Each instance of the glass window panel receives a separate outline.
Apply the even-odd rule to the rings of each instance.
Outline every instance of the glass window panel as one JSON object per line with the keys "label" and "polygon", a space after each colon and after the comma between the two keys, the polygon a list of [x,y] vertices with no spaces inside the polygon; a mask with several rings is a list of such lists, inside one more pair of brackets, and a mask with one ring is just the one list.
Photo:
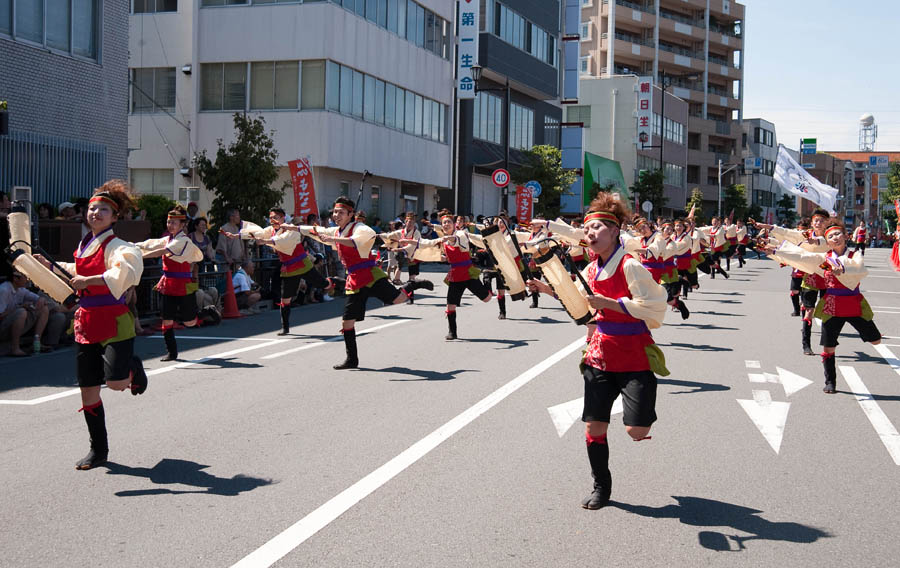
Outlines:
{"label": "glass window panel", "polygon": [[366,0],[356,0],[355,9],[356,13],[361,16],[365,17],[365,4]]}
{"label": "glass window panel", "polygon": [[151,112],[152,109],[153,69],[132,69],[132,112]]}
{"label": "glass window panel", "polygon": [[387,0],[378,0],[377,13],[377,22],[379,26],[383,27],[387,27]]}
{"label": "glass window panel", "polygon": [[176,96],[176,77],[175,68],[160,68],[155,70],[155,82],[154,97],[158,106],[166,110],[171,112],[175,110]]}
{"label": "glass window panel", "polygon": [[244,63],[226,63],[224,66],[224,87],[223,110],[244,110],[246,107],[246,97],[247,65]]}
{"label": "glass window panel", "polygon": [[[156,12],[177,12],[177,0],[156,0]],[[151,0],[148,0],[148,4]]]}
{"label": "glass window panel", "polygon": [[250,109],[270,109],[274,108],[274,62],[253,62],[251,65],[251,96]]}
{"label": "glass window panel", "polygon": [[377,0],[366,0],[366,18],[370,21],[375,22],[377,18]]}
{"label": "glass window panel", "polygon": [[327,81],[326,94],[326,104],[328,110],[336,111],[340,111],[340,66],[336,63],[328,60],[326,67],[326,77]]}
{"label": "glass window panel", "polygon": [[399,36],[406,37],[407,21],[407,6],[408,8],[407,0],[397,0],[397,32]]}
{"label": "glass window panel", "polygon": [[415,95],[415,134],[421,136],[423,131],[423,98],[419,95]]}
{"label": "glass window panel", "polygon": [[423,99],[423,120],[422,135],[426,137],[431,137],[432,118],[432,114],[431,109],[432,105],[432,101],[428,99]]}
{"label": "glass window panel", "polygon": [[398,5],[397,7],[398,0],[388,0],[387,11],[387,21],[386,26],[388,30],[396,34],[398,30],[397,14],[398,16]]}
{"label": "glass window panel", "polygon": [[[300,105],[300,109],[325,109],[326,97],[326,62],[322,60],[311,60],[302,62],[302,69]],[[276,108],[297,108],[297,62],[283,62],[276,65]],[[287,70],[282,71],[277,68],[282,64],[291,65],[293,72],[292,76]],[[291,84],[292,90],[288,91],[287,84]],[[289,94],[294,93],[291,99]],[[284,98],[280,97],[284,92]]]}
{"label": "glass window panel", "polygon": [[155,0],[133,0],[133,13],[143,13],[152,12],[155,4]]}
{"label": "glass window panel", "polygon": [[498,5],[499,7],[499,17],[497,18],[499,25],[498,35],[502,38],[505,38],[506,34],[506,7],[502,5]]}
{"label": "glass window panel", "polygon": [[12,12],[11,7],[13,0],[0,0],[0,32],[11,34],[12,30]]}
{"label": "glass window panel", "polygon": [[407,4],[406,11],[407,9],[406,26],[406,37],[411,42],[415,42],[416,34],[416,8],[417,6],[413,0],[407,0]]}
{"label": "glass window panel", "polygon": [[495,143],[500,144],[503,138],[502,129],[504,125],[503,118],[503,113],[504,113],[502,100],[498,97],[492,97],[494,104],[494,131],[495,135],[494,139]]}
{"label": "glass window panel", "polygon": [[73,52],[78,55],[90,58],[96,58],[97,0],[73,0],[73,36],[72,40]]}
{"label": "glass window panel", "polygon": [[366,74],[364,77],[364,104],[363,115],[365,121],[374,122],[375,118],[375,78]]}
{"label": "glass window panel", "polygon": [[396,128],[402,131],[405,127],[405,90],[397,86],[396,91],[395,114]]}
{"label": "glass window panel", "polygon": [[476,96],[473,102],[472,120],[473,126],[473,138],[481,138],[480,119],[480,112],[481,100],[482,100],[480,96]]}
{"label": "glass window panel", "polygon": [[450,47],[450,25],[448,21],[442,19],[442,41],[441,54],[444,59],[449,59],[451,50]]}
{"label": "glass window panel", "polygon": [[446,111],[447,107],[442,104],[438,106],[440,111],[439,130],[440,129],[439,133],[441,142],[446,142]]}
{"label": "glass window panel", "polygon": [[340,112],[344,114],[350,114],[352,109],[352,93],[353,71],[350,67],[340,66]]}
{"label": "glass window panel", "polygon": [[433,32],[435,16],[433,12],[425,9],[425,48],[430,51],[435,52],[434,36]]}
{"label": "glass window panel", "polygon": [[440,133],[439,123],[440,119],[440,110],[441,104],[434,101],[432,103],[432,126],[431,135],[432,139],[437,140],[439,139]]}
{"label": "glass window panel", "polygon": [[354,70],[353,73],[353,87],[352,115],[358,117],[362,117],[363,113],[363,103],[364,81],[362,73]]}
{"label": "glass window panel", "polygon": [[221,110],[223,99],[223,65],[219,63],[201,64],[201,110]]}
{"label": "glass window panel", "polygon": [[17,37],[26,39],[34,42],[43,43],[43,0],[16,0],[16,33]]}
{"label": "glass window panel", "polygon": [[425,37],[425,8],[416,4],[416,45],[420,47],[424,47]]}
{"label": "glass window panel", "polygon": [[489,116],[493,109],[493,105],[491,95],[484,95],[478,95],[482,98],[480,106],[480,114],[479,118],[480,126],[481,138],[487,140],[492,140],[492,121],[489,120]]}
{"label": "glass window panel", "polygon": [[70,38],[71,16],[70,10],[71,6],[70,0],[46,0],[47,4],[46,39],[48,47],[66,51],[70,49],[69,42]]}
{"label": "glass window panel", "polygon": [[376,80],[375,85],[375,122],[379,124],[385,124],[385,83],[380,80]]}
{"label": "glass window panel", "polygon": [[395,107],[396,103],[396,87],[391,84],[386,84],[385,89],[385,123],[387,126],[392,128],[396,127],[396,111]]}
{"label": "glass window panel", "polygon": [[415,94],[409,91],[406,91],[405,96],[405,131],[408,133],[415,133]]}

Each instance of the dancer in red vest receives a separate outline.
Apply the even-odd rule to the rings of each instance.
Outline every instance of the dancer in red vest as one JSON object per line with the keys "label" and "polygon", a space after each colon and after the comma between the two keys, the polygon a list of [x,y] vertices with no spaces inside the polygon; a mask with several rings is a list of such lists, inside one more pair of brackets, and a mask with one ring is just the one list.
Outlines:
{"label": "dancer in red vest", "polygon": [[[655,410],[657,375],[669,375],[662,352],[654,342],[649,330],[661,327],[667,308],[667,291],[656,282],[638,260],[627,254],[620,242],[620,228],[630,216],[626,205],[614,195],[602,192],[592,202],[584,220],[584,233],[591,252],[597,256],[582,273],[591,290],[584,292],[590,305],[596,312],[595,320],[589,329],[588,346],[581,365],[584,381],[584,407],[582,419],[586,424],[587,452],[594,481],[592,493],[581,502],[586,509],[600,509],[609,503],[612,485],[607,434],[613,402],[621,393],[623,400],[625,430],[634,441],[648,440],[652,423],[657,419]],[[528,281],[529,287],[553,296],[553,290],[545,283],[533,279]]]}
{"label": "dancer in red vest", "polygon": [[[489,302],[492,296],[491,290],[479,280],[480,270],[474,266],[471,254],[472,248],[477,246],[484,247],[479,235],[469,233],[464,226],[461,230],[458,224],[454,225],[454,216],[445,210],[441,212],[440,220],[444,236],[437,239],[419,240],[417,254],[423,259],[437,261],[443,256],[449,264],[450,269],[446,279],[448,284],[447,305],[448,334],[445,340],[457,340],[457,316],[456,311],[461,302],[463,294],[467,289],[484,302]],[[409,239],[401,239],[401,244],[405,246],[414,243]]]}
{"label": "dancer in red vest", "polygon": [[810,252],[787,241],[780,243],[776,240],[770,241],[769,251],[774,259],[810,274],[814,274],[824,281],[824,295],[816,305],[814,315],[822,320],[821,344],[823,348],[822,357],[826,385],[823,390],[827,394],[836,393],[836,374],[835,351],[842,328],[847,322],[854,327],[863,341],[878,345],[881,340],[881,335],[873,320],[873,310],[858,288],[867,271],[862,255],[848,250],[846,232],[842,222],[833,218],[825,224],[824,236],[829,248],[825,253]]}
{"label": "dancer in red vest", "polygon": [[313,288],[321,288],[327,293],[333,289],[333,284],[324,278],[314,266],[313,260],[302,245],[302,236],[294,226],[285,223],[286,213],[282,208],[271,208],[268,215],[270,226],[263,229],[254,223],[244,222],[241,227],[240,234],[222,233],[228,238],[252,239],[273,249],[280,259],[280,310],[282,329],[277,335],[282,336],[290,334],[290,320],[291,304],[299,289],[301,279],[306,281],[307,285]]}
{"label": "dancer in red vest", "polygon": [[864,257],[867,240],[867,229],[865,223],[865,221],[861,220],[858,227],[854,230],[852,238],[854,245],[854,252],[858,251]]}
{"label": "dancer in red vest", "polygon": [[187,224],[187,213],[181,205],[177,205],[167,214],[167,228],[168,236],[160,239],[151,239],[135,244],[142,252],[144,258],[162,257],[162,275],[155,288],[162,296],[162,326],[167,353],[160,361],[172,361],[178,359],[178,349],[174,334],[175,320],[180,321],[187,327],[196,326],[198,310],[196,296],[198,285],[193,276],[193,265],[203,259],[203,253],[184,232]]}
{"label": "dancer in red vest", "polygon": [[[65,271],[75,275],[70,282],[80,298],[74,321],[75,339],[77,343],[76,365],[84,415],[90,437],[90,452],[75,464],[75,469],[86,470],[105,464],[109,451],[104,409],[100,394],[104,381],[110,390],[122,391],[130,389],[133,395],[141,394],[147,389],[147,379],[140,360],[132,353],[135,334],[134,318],[125,302],[125,291],[139,283],[143,268],[141,253],[137,247],[116,237],[113,233],[113,224],[133,203],[127,186],[121,180],[112,180],[97,189],[89,201],[86,220],[91,231],[81,241],[75,253],[75,263],[58,263]],[[34,255],[46,268],[55,269],[44,257]]]}
{"label": "dancer in red vest", "polygon": [[376,264],[372,250],[376,235],[370,227],[354,220],[354,201],[342,196],[337,199],[333,207],[332,218],[337,226],[325,228],[310,226],[292,227],[300,232],[336,249],[347,274],[344,286],[347,298],[343,316],[342,327],[347,359],[333,367],[338,370],[355,368],[359,365],[355,328],[355,322],[364,320],[367,298],[374,296],[386,304],[397,304],[406,302],[415,289],[433,290],[433,283],[428,280],[409,281],[400,290],[392,285],[383,271]]}
{"label": "dancer in red vest", "polygon": [[675,256],[681,252],[689,251],[689,244],[683,241],[674,242],[669,238],[673,233],[673,224],[669,222],[664,223],[662,230],[654,230],[649,221],[642,217],[635,217],[633,224],[635,231],[640,237],[640,262],[650,273],[654,280],[663,286],[667,292],[667,303],[680,312],[682,319],[687,319],[690,315],[690,311],[679,297],[680,285]]}
{"label": "dancer in red vest", "polygon": [[416,216],[414,212],[410,211],[405,214],[403,227],[397,230],[379,235],[386,244],[390,245],[398,243],[403,239],[410,243],[402,247],[402,249],[406,256],[408,265],[408,281],[414,281],[420,273],[420,267],[421,261],[415,258],[416,252],[418,248],[418,244],[422,237],[416,223]]}

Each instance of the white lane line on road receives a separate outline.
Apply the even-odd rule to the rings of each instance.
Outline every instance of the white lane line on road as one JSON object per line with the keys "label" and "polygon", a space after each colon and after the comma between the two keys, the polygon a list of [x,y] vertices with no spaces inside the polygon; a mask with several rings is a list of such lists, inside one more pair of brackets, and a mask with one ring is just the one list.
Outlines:
{"label": "white lane line on road", "polygon": [[900,311],[896,311],[878,310],[873,310],[874,313],[889,314],[900,314]]}
{"label": "white lane line on road", "polygon": [[864,290],[863,292],[866,294],[873,293],[894,294],[900,294],[900,291],[890,291],[870,290]]}
{"label": "white lane line on road", "polygon": [[[338,335],[331,338],[315,342],[305,344],[301,346],[261,357],[261,359],[273,359],[304,350],[320,346],[330,342],[334,342],[343,341],[343,335]],[[387,323],[364,330],[358,331],[357,336],[363,335],[406,322],[413,321],[412,319],[405,319]]]}
{"label": "white lane line on road", "polygon": [[[216,359],[270,346],[288,341],[280,338],[280,340],[270,340],[265,343],[260,343],[246,347],[228,351],[214,355],[193,360],[183,362],[152,370],[146,372],[148,377],[153,376],[167,372],[177,368],[185,368],[197,364]],[[0,405],[24,405],[31,406],[58,399],[79,394],[81,389],[75,388],[38,398],[29,400],[0,400]]]}
{"label": "white lane line on road", "polygon": [[233,568],[266,568],[278,561],[363,499],[378,489],[460,430],[538,376],[572,353],[583,347],[585,341],[583,335],[573,342],[510,381],[434,431],[297,522],[233,565]]}
{"label": "white lane line on road", "polygon": [[896,465],[900,465],[900,434],[893,425],[872,396],[854,368],[850,366],[840,366],[841,373],[876,432],[887,449]]}
{"label": "white lane line on road", "polygon": [[761,368],[761,365],[759,361],[753,360],[746,360],[744,365],[748,368],[753,368],[757,369]]}
{"label": "white lane line on road", "polygon": [[869,278],[893,278],[895,279],[899,277],[897,276],[890,276],[874,275],[870,274],[866,276]]}
{"label": "white lane line on road", "polygon": [[888,347],[890,346],[883,344],[873,346],[879,354],[891,367],[894,371],[900,374],[900,361]]}

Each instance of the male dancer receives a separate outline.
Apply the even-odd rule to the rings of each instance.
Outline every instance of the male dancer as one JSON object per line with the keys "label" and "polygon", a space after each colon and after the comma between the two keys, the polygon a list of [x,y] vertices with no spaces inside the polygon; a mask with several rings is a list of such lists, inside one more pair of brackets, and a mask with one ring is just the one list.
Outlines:
{"label": "male dancer", "polygon": [[[625,430],[634,441],[648,440],[652,423],[656,420],[655,406],[657,385],[656,374],[668,375],[663,354],[653,341],[650,330],[661,326],[666,312],[666,291],[655,282],[641,263],[626,253],[620,242],[620,229],[629,216],[627,206],[616,196],[602,192],[592,202],[584,220],[584,234],[591,251],[597,258],[583,272],[590,294],[582,289],[590,305],[596,312],[595,322],[588,328],[588,346],[581,365],[584,382],[584,406],[582,420],[587,423],[585,432],[588,456],[594,482],[592,493],[581,502],[585,509],[600,509],[609,503],[612,481],[609,465],[609,448],[607,435],[612,405],[619,394],[623,396]],[[552,295],[553,291],[548,284],[533,279],[528,281],[528,287]]]}
{"label": "male dancer", "polygon": [[720,267],[720,259],[727,251],[727,241],[725,236],[726,230],[722,225],[719,216],[714,216],[711,220],[711,225],[697,229],[703,235],[703,239],[708,243],[709,249],[710,279],[714,279],[717,272],[721,274],[727,279],[730,275]]}
{"label": "male dancer", "polygon": [[397,230],[379,235],[386,244],[393,244],[399,242],[402,238],[411,242],[402,248],[406,255],[408,263],[408,281],[414,281],[420,273],[420,260],[414,258],[420,240],[422,236],[417,226],[415,213],[411,211],[405,214],[403,227]]}
{"label": "male dancer", "polygon": [[386,275],[376,264],[372,249],[376,236],[374,230],[354,219],[354,201],[342,196],[334,202],[332,218],[336,226],[326,228],[310,226],[290,227],[318,241],[335,248],[347,274],[345,285],[346,301],[343,317],[342,328],[346,352],[346,359],[332,368],[339,370],[357,368],[359,363],[356,339],[355,322],[364,320],[367,299],[372,295],[386,304],[397,304],[405,302],[415,289],[433,290],[433,283],[427,280],[407,282],[402,288],[396,288],[389,281]]}
{"label": "male dancer", "polygon": [[862,256],[864,256],[866,247],[867,237],[867,228],[864,220],[861,220],[858,227],[854,230],[853,235],[854,251],[859,251]]}

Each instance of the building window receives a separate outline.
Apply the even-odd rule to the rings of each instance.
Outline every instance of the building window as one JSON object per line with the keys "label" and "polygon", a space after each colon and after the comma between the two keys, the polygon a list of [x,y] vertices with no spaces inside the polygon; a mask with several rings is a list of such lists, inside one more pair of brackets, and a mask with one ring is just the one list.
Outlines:
{"label": "building window", "polygon": [[510,147],[525,150],[529,150],[533,145],[534,123],[534,110],[514,103],[510,105],[510,126],[509,133]]}
{"label": "building window", "polygon": [[339,191],[341,196],[345,196],[346,197],[349,195],[350,183],[349,181],[340,181],[339,184]]}
{"label": "building window", "polygon": [[538,26],[532,23],[500,2],[495,2],[493,33],[509,44],[536,57],[541,61],[555,67],[555,37]]}
{"label": "building window", "polygon": [[[280,61],[278,62],[251,62],[250,77],[250,109],[255,110],[288,109],[298,109],[298,61]],[[322,64],[324,62],[309,62]],[[322,88],[321,82],[318,87]]]}
{"label": "building window", "polygon": [[201,65],[201,110],[246,110],[247,67],[246,63],[213,63]]}
{"label": "building window", "polygon": [[[317,109],[325,109],[326,87],[326,62],[323,60],[310,60],[302,62],[300,109],[304,110]],[[296,108],[296,99],[293,99],[295,106],[280,106],[275,108]],[[286,96],[285,105],[291,100]],[[276,93],[276,104],[278,104],[278,96]],[[293,85],[296,90],[296,81],[295,79]],[[288,91],[284,90],[285,94],[287,95]]]}
{"label": "building window", "polygon": [[579,58],[579,71],[580,75],[591,75],[590,65],[591,57],[589,54],[588,56],[584,56]]}
{"label": "building window", "polygon": [[17,40],[22,40],[42,46],[55,51],[95,60],[98,59],[97,46],[97,37],[99,26],[98,0],[0,0],[0,33],[5,33]]}
{"label": "building window", "polygon": [[133,0],[133,14],[146,13],[177,12],[177,0]]}
{"label": "building window", "polygon": [[143,69],[132,69],[131,88],[132,100],[131,112],[136,113],[145,113],[167,111],[175,111],[175,76],[175,68],[145,68]]}
{"label": "building window", "polygon": [[473,137],[500,145],[502,142],[502,98],[483,92],[479,92],[475,99],[473,107]]}
{"label": "building window", "polygon": [[566,108],[566,114],[568,122],[582,123],[584,128],[591,128],[591,107],[588,105],[571,105]]}
{"label": "building window", "polygon": [[580,39],[583,41],[587,41],[591,39],[591,22],[582,22],[581,26],[581,30]]}
{"label": "building window", "polygon": [[[683,146],[685,142],[684,136],[685,130],[684,125],[666,117],[664,132],[665,139],[676,143]],[[653,113],[652,130],[653,134],[657,136],[659,135],[660,127],[660,115],[656,113]]]}
{"label": "building window", "polygon": [[174,198],[174,170],[170,169],[130,169],[131,176],[130,185],[139,193],[143,195],[149,194],[158,195],[162,195],[170,198]]}
{"label": "building window", "polygon": [[249,4],[249,0],[202,0],[202,6],[223,6],[240,5],[244,5]]}
{"label": "building window", "polygon": [[560,145],[560,120],[550,116],[545,116],[544,121],[544,144],[559,147]]}

